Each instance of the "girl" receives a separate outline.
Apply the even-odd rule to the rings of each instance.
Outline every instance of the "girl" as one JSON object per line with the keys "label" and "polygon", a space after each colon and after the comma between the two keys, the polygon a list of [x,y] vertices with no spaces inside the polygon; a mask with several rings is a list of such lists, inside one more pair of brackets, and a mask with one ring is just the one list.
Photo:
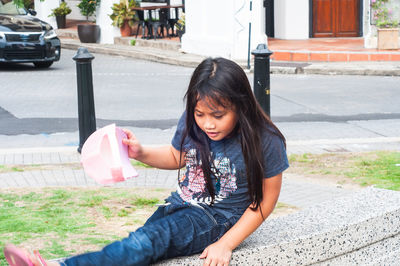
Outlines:
{"label": "girl", "polygon": [[[204,259],[204,265],[228,265],[233,250],[256,229],[267,218],[274,208],[281,190],[282,173],[288,166],[284,137],[263,111],[255,99],[246,75],[239,65],[229,60],[221,58],[207,58],[195,69],[185,96],[186,100],[186,110],[180,119],[171,145],[158,148],[142,146],[131,131],[125,130],[128,138],[122,141],[129,147],[129,156],[151,166],[164,169],[180,169],[186,167],[179,179],[177,191],[172,193],[143,226],[123,240],[111,244],[99,251],[71,257],[60,263],[62,265],[147,265],[158,260],[180,256],[184,256],[202,252],[200,258]],[[39,256],[30,256],[31,260],[38,264]]]}

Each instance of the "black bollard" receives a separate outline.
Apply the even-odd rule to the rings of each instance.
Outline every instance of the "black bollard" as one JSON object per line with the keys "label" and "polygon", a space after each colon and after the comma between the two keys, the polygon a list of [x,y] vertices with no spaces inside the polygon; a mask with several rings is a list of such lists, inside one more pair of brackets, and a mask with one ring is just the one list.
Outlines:
{"label": "black bollard", "polygon": [[72,59],[76,61],[77,81],[78,107],[79,129],[79,143],[78,152],[80,153],[83,145],[86,140],[96,129],[96,122],[93,91],[92,72],[91,62],[94,58],[94,56],[88,52],[87,48],[80,47],[77,52],[77,53]]}
{"label": "black bollard", "polygon": [[268,49],[266,44],[259,44],[256,49],[252,51],[252,55],[254,55],[254,88],[253,86],[255,96],[262,108],[270,118],[270,57],[273,53]]}

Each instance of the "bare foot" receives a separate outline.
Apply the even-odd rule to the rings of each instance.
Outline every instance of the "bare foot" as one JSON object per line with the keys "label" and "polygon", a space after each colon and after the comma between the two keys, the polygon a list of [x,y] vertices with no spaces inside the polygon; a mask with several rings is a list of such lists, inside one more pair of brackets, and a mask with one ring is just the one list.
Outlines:
{"label": "bare foot", "polygon": [[51,266],[58,266],[60,265],[56,262],[49,262],[44,260],[41,256],[38,251],[31,252],[24,248],[18,248],[11,244],[6,244],[6,245],[4,249],[4,253],[6,257],[8,262],[12,265],[23,265],[32,264],[35,266],[42,266],[46,265]]}
{"label": "bare foot", "polygon": [[56,262],[52,262],[44,260],[45,259],[38,255],[37,254],[39,253],[31,253],[27,252],[27,254],[29,258],[34,265],[35,266],[45,266],[43,265],[52,266],[59,266],[61,265]]}

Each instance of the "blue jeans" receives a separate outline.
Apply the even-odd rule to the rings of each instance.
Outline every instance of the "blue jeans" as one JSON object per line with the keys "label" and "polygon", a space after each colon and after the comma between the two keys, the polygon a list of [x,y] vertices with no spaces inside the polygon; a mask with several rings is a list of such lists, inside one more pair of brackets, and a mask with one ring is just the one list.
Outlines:
{"label": "blue jeans", "polygon": [[106,246],[101,251],[88,253],[72,257],[65,260],[63,265],[75,265],[79,266],[94,265],[116,265],[120,266],[125,265],[148,265],[159,260],[180,256],[184,256],[202,252],[207,246],[216,241],[234,224],[234,218],[228,220],[222,215],[216,215],[212,216],[210,212],[199,207],[187,204],[185,205],[170,205],[159,207],[156,211],[147,221],[144,226],[129,234],[129,237]]}

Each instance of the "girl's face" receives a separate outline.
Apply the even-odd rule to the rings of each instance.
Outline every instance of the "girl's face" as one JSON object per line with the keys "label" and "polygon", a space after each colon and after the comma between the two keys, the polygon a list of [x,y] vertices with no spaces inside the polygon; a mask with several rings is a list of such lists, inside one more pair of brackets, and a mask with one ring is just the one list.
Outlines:
{"label": "girl's face", "polygon": [[195,121],[202,131],[204,131],[211,140],[216,141],[222,140],[232,132],[236,125],[238,118],[233,106],[225,107],[218,105],[211,100],[207,99],[205,100],[199,100],[195,106],[194,115]]}

